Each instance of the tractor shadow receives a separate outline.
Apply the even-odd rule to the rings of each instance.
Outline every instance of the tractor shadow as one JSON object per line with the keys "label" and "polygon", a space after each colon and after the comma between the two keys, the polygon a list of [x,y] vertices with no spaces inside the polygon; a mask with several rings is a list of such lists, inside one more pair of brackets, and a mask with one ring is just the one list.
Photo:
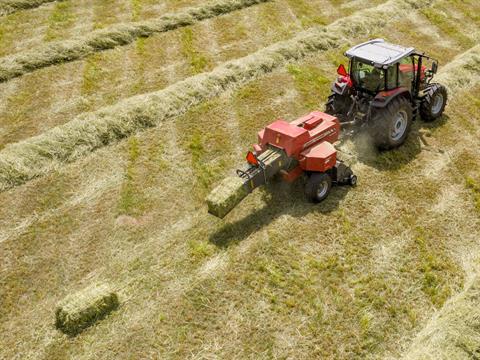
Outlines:
{"label": "tractor shadow", "polygon": [[[260,209],[257,209],[245,217],[237,221],[225,224],[210,236],[209,241],[222,249],[242,241],[271,223],[276,219],[285,215],[297,218],[300,218],[310,213],[320,213],[327,214],[338,209],[341,201],[346,195],[351,186],[334,186],[326,200],[319,204],[313,204],[308,202],[305,197],[303,191],[304,181],[299,180],[292,184],[288,184],[278,180],[271,183],[265,188],[261,190],[264,203]],[[249,196],[258,196],[258,190]]]}
{"label": "tractor shadow", "polygon": [[449,119],[448,115],[443,115],[442,117],[433,122],[428,123],[421,120],[417,120],[413,123],[411,131],[405,143],[397,149],[381,151],[376,148],[370,136],[365,133],[360,133],[352,138],[353,150],[357,161],[381,171],[389,171],[402,169],[416,158],[424,148],[428,146],[428,137],[432,135],[436,129],[443,127],[447,123]]}

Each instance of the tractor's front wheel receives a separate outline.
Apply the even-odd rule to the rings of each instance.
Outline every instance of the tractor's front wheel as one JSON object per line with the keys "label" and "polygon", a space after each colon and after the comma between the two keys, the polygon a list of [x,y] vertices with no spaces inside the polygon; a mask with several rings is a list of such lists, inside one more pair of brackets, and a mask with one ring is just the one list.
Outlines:
{"label": "tractor's front wheel", "polygon": [[375,142],[378,148],[385,150],[392,149],[398,147],[404,143],[410,131],[413,115],[412,105],[408,99],[404,97],[397,97],[390,102],[385,108],[378,108],[373,111],[372,122],[372,129]]}
{"label": "tractor's front wheel", "polygon": [[433,121],[440,117],[443,113],[447,102],[448,96],[446,88],[443,85],[435,83],[430,85],[425,91],[426,95],[421,104],[420,109],[420,113],[421,117],[424,121],[429,122]]}
{"label": "tractor's front wheel", "polygon": [[328,195],[331,189],[332,185],[332,180],[329,174],[323,173],[313,173],[308,179],[305,188],[305,194],[308,200],[314,203],[318,203],[324,200]]}

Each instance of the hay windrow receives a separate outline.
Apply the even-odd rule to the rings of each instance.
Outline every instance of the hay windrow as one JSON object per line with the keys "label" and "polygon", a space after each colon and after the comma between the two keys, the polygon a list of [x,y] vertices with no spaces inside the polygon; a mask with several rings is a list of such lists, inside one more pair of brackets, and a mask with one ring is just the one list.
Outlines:
{"label": "hay windrow", "polygon": [[71,336],[73,336],[102,319],[119,306],[119,301],[117,296],[108,285],[102,284],[95,284],[68,296],[58,304],[55,314],[55,324],[58,329]]}
{"label": "hay windrow", "polygon": [[457,296],[453,298],[439,311],[425,328],[420,333],[416,338],[409,350],[403,359],[408,360],[420,359],[425,360],[448,359],[476,359],[480,354],[480,278],[477,277],[469,287]]}
{"label": "hay windrow", "polygon": [[22,184],[89,153],[94,150],[119,140],[147,127],[152,127],[167,120],[183,114],[190,108],[206,100],[243,85],[273,71],[289,62],[301,59],[312,53],[323,52],[343,45],[349,41],[340,37],[353,29],[364,31],[369,28],[373,31],[383,26],[385,22],[402,17],[406,9],[411,8],[407,1],[391,0],[376,8],[366,10],[351,17],[351,21],[343,19],[324,28],[314,28],[300,33],[292,39],[279,42],[243,58],[231,61],[219,66],[211,72],[197,75],[159,91],[127,99],[113,106],[88,114],[82,115],[63,125],[50,130],[38,136],[13,144],[7,145],[0,153],[0,191]]}
{"label": "hay windrow", "polygon": [[62,0],[4,0],[0,2],[0,16],[4,16],[22,10],[30,9],[38,7],[46,3],[57,1],[64,1]]}
{"label": "hay windrow", "polygon": [[68,40],[51,42],[39,47],[5,57],[0,59],[0,83],[11,79],[42,68],[57,64],[81,59],[97,52],[129,44],[141,37],[148,37],[154,34],[165,32],[190,25],[208,19],[272,0],[216,0],[201,6],[188,8],[176,13],[168,14],[153,20],[116,24],[104,29],[94,31],[84,36],[79,36]]}
{"label": "hay windrow", "polygon": [[238,177],[227,177],[212,191],[206,199],[209,213],[210,213],[220,218],[224,218],[236,205],[248,195],[248,192],[244,185],[244,181]]}
{"label": "hay windrow", "polygon": [[441,66],[441,73],[434,80],[434,82],[439,82],[445,84],[452,92],[459,88],[465,88],[477,84],[480,79],[480,45],[477,45],[466,52],[458,56],[451,62],[442,68]]}

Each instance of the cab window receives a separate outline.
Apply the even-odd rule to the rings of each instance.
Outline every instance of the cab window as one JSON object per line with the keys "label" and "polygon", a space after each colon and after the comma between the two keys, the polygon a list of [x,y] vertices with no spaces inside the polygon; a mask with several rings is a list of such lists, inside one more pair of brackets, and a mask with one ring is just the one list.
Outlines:
{"label": "cab window", "polygon": [[409,56],[402,59],[399,64],[399,85],[408,89],[411,90],[414,77],[414,65],[413,58]]}
{"label": "cab window", "polygon": [[397,79],[398,73],[398,64],[393,64],[395,65],[391,65],[387,70],[387,90],[389,90],[394,89],[398,87]]}
{"label": "cab window", "polygon": [[371,92],[375,93],[385,89],[385,70],[377,68],[369,64],[356,60],[352,61],[352,69],[351,73],[354,81],[357,86]]}

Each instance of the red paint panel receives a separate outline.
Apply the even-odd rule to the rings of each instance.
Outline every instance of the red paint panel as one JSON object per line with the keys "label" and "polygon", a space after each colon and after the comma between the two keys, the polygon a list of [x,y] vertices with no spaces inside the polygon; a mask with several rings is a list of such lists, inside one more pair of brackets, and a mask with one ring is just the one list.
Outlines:
{"label": "red paint panel", "polygon": [[[417,72],[418,66],[418,64],[413,65],[407,64],[400,64],[399,67],[400,72],[404,73],[415,72],[413,71]],[[423,80],[425,76],[426,66],[422,66],[421,70],[421,80]]]}
{"label": "red paint panel", "polygon": [[283,120],[278,120],[265,128],[262,141],[262,147],[264,147],[268,144],[284,149],[288,156],[293,156],[298,154],[303,149],[303,145],[309,140],[309,135],[308,131],[300,127],[291,124]]}
{"label": "red paint panel", "polygon": [[336,156],[337,153],[336,150],[332,144],[328,142],[322,142],[317,145],[309,148],[300,154],[300,165],[305,171],[309,171],[324,172],[334,167],[337,159]]}
{"label": "red paint panel", "polygon": [[285,171],[283,171],[281,172],[283,180],[290,183],[295,181],[296,179],[302,175],[304,171],[300,165],[299,165],[289,172]]}

